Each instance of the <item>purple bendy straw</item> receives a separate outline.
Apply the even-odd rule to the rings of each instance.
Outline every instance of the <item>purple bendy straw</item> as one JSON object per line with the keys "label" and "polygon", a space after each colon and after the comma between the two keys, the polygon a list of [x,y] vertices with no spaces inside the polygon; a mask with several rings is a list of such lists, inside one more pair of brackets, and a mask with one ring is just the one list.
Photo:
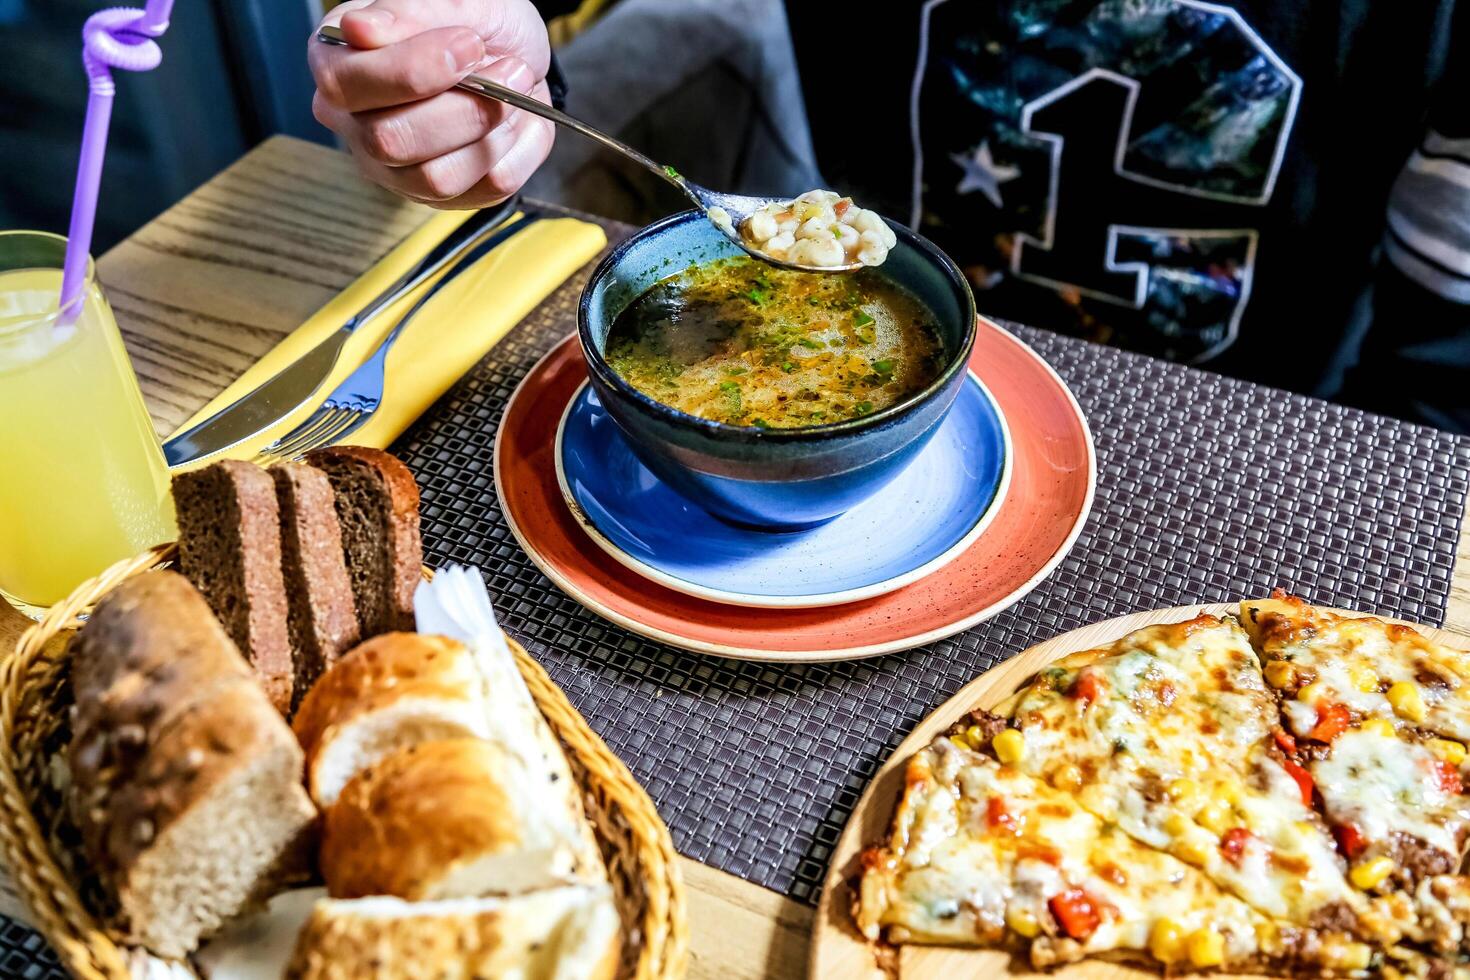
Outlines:
{"label": "purple bendy straw", "polygon": [[154,40],[166,31],[174,0],[148,0],[145,9],[120,7],[99,11],[88,18],[83,29],[83,63],[88,77],[89,93],[61,287],[59,324],[66,325],[74,321],[82,308],[81,297],[98,201],[100,180],[115,89],[110,69],[147,72],[161,63],[162,51]]}

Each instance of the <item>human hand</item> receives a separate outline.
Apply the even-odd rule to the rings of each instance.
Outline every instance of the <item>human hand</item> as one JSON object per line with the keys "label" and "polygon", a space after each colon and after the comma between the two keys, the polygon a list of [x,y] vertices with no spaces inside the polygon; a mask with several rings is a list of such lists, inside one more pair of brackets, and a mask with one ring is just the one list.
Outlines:
{"label": "human hand", "polygon": [[544,23],[529,0],[349,0],[326,14],[321,24],[339,26],[351,48],[309,41],[308,61],[317,86],[312,108],[317,119],[344,139],[367,179],[406,197],[447,210],[477,208],[502,200],[518,190],[550,152],[555,128],[548,120],[452,87],[470,71],[548,103],[550,98],[545,78],[551,57]]}

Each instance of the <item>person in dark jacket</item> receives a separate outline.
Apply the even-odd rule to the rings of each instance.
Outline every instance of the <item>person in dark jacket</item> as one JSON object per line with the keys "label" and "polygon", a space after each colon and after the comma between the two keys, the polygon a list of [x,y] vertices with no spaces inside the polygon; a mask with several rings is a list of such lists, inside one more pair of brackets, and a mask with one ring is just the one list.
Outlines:
{"label": "person in dark jacket", "polygon": [[[794,194],[820,183],[834,187],[934,239],[965,268],[983,312],[1460,431],[1470,431],[1470,131],[1463,106],[1466,69],[1450,55],[1470,43],[1470,8],[1453,0],[1394,5],[1357,0],[1205,2],[1198,0],[894,0],[881,4],[764,0],[590,0],[565,7],[580,31],[561,51],[578,110],[709,185],[750,193]],[[671,201],[654,181],[580,145],[564,146],[530,189],[636,221]],[[438,147],[439,134],[418,133],[422,109],[371,107],[365,116],[336,106],[330,72],[318,63],[323,118],[364,158],[369,177],[425,200],[423,181],[380,159],[388,136]],[[450,5],[440,0],[352,0],[370,12],[407,4],[427,26],[455,16],[482,35],[491,61],[507,53],[531,67],[528,84],[545,75],[544,34],[528,50],[503,50],[505,9],[524,19],[525,0],[486,0]],[[489,129],[478,138],[490,149],[454,152],[483,171],[479,188],[505,194],[527,180],[550,138],[534,132],[501,164]],[[397,59],[379,58],[377,72],[400,71],[420,43],[404,34]],[[438,162],[408,159],[408,169],[449,170]]]}
{"label": "person in dark jacket", "polygon": [[1205,2],[1198,0],[916,0],[857,8],[827,0],[788,5],[819,162],[835,184],[931,236],[967,268],[981,311],[1460,431],[1470,431],[1470,138],[1464,50],[1470,43],[1470,7],[1454,0],[1401,4],[1348,0]]}

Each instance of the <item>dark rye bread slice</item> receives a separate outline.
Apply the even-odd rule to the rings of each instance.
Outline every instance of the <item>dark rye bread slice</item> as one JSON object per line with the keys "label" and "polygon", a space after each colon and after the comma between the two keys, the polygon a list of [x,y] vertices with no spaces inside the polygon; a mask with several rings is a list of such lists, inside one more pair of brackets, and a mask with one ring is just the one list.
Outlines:
{"label": "dark rye bread slice", "polygon": [[357,644],[360,632],[332,486],[325,473],[308,464],[286,463],[271,467],[280,515],[282,568],[289,608],[289,631],[295,667],[293,711],[316,679],[348,650]]}
{"label": "dark rye bread slice", "polygon": [[122,936],[165,956],[179,957],[194,949],[199,939],[266,896],[272,887],[307,870],[315,815],[301,785],[303,753],[202,597],[181,575],[161,570],[136,576],[107,594],[72,643],[71,678],[76,708],[67,760],[70,779],[68,806],[81,837],[89,871],[97,875],[108,896],[107,923]]}
{"label": "dark rye bread slice", "polygon": [[335,491],[337,511],[363,640],[389,631],[414,631],[413,593],[421,578],[422,554],[419,520],[419,492],[412,474],[402,462],[382,450],[359,447],[330,447],[307,454],[306,461],[326,473]]}
{"label": "dark rye bread slice", "polygon": [[179,530],[179,566],[187,578],[198,588],[233,640],[252,665],[273,705],[284,714],[290,712],[294,674],[288,628],[288,607],[282,570],[280,519],[274,481],[265,469],[249,462],[226,460],[173,477],[173,493]]}

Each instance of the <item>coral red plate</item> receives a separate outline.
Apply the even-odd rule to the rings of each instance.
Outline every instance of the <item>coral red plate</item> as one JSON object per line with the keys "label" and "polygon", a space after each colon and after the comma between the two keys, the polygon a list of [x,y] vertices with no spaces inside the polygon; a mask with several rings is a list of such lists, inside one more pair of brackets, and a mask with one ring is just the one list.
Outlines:
{"label": "coral red plate", "polygon": [[680,648],[739,659],[806,662],[863,658],[920,646],[971,627],[1012,605],[1040,583],[1070,550],[1086,520],[1095,492],[1096,456],[1086,420],[1067,386],[1036,353],[1010,333],[982,319],[970,367],[990,391],[1010,426],[1014,457],[1009,493],[989,526],[962,554],[937,571],[901,589],[870,600],[818,608],[750,609],[715,603],[670,590],[623,566],[593,542],[562,497],[555,464],[556,430],[568,404],[587,376],[575,336],[559,344],[527,374],[507,405],[495,444],[495,481],[503,512],[517,540],[544,574],[583,606],[631,631]]}

